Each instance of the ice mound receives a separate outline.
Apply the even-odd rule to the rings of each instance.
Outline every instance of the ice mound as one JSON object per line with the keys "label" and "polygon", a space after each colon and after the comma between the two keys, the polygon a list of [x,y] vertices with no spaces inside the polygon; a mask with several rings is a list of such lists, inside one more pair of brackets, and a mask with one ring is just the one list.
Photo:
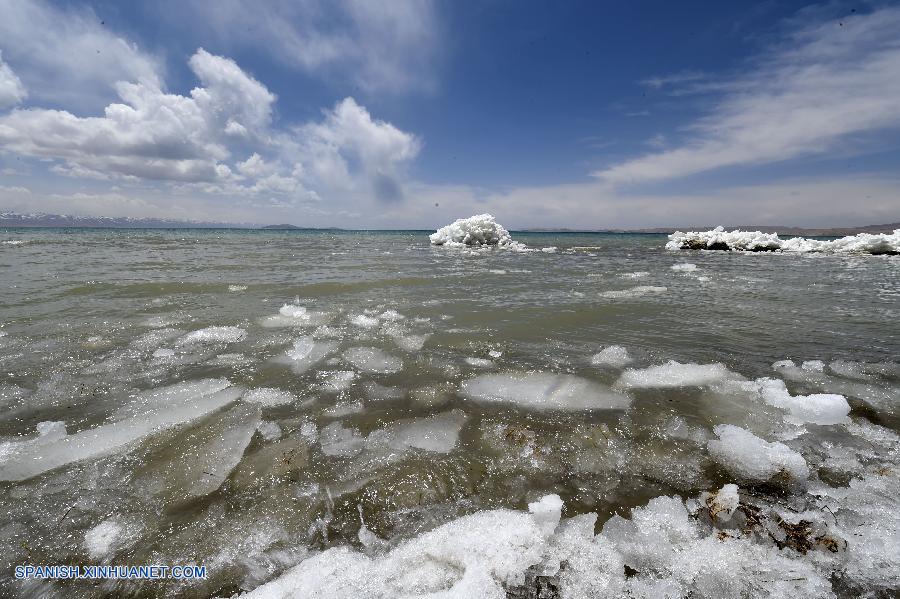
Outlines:
{"label": "ice mound", "polygon": [[729,370],[721,363],[704,364],[682,363],[672,360],[665,364],[641,369],[628,369],[624,371],[614,386],[618,388],[667,388],[690,387],[702,387],[729,380],[742,380],[741,376]]}
{"label": "ice mound", "polygon": [[613,345],[605,348],[591,357],[591,364],[597,366],[608,366],[616,368],[620,368],[632,362],[633,360],[624,347]]}
{"label": "ice mound", "polygon": [[430,241],[432,245],[444,245],[450,247],[483,246],[494,246],[518,250],[525,249],[524,244],[513,241],[509,233],[503,226],[496,222],[493,216],[489,214],[482,214],[463,219],[459,219],[430,235]]}
{"label": "ice mound", "polygon": [[221,408],[237,400],[243,392],[243,388],[226,386],[222,389],[220,380],[207,380],[194,383],[182,383],[144,395],[141,402],[124,410],[133,414],[131,417],[66,436],[49,443],[22,445],[0,465],[0,481],[12,481],[25,480],[73,462],[99,457],[120,449],[133,442],[158,432],[195,419]]}
{"label": "ice mound", "polygon": [[323,359],[328,355],[336,350],[338,346],[338,342],[328,341],[317,341],[311,337],[307,336],[302,336],[294,341],[292,347],[288,349],[282,359],[278,360],[290,365],[296,373],[301,374]]}
{"label": "ice mound", "polygon": [[630,405],[630,399],[598,383],[572,375],[536,372],[522,373],[490,374],[473,377],[463,382],[459,393],[468,400],[485,403],[511,403],[528,409],[571,411],[625,409]]}
{"label": "ice mound", "polygon": [[753,232],[736,230],[728,232],[721,226],[713,230],[704,232],[683,232],[677,231],[669,236],[670,241],[666,245],[666,249],[672,250],[689,249],[700,249],[756,252],[761,251],[771,251],[805,253],[815,252],[832,253],[858,253],[880,255],[900,255],[900,228],[889,234],[873,234],[863,233],[834,240],[826,241],[796,237],[782,240],[776,233]]}
{"label": "ice mound", "polygon": [[540,563],[550,548],[548,537],[556,527],[558,516],[553,499],[545,498],[533,504],[538,515],[502,509],[480,512],[460,518],[401,544],[383,556],[372,558],[343,547],[329,549],[302,562],[279,578],[248,593],[245,597],[261,599],[315,598],[400,597],[468,598],[505,599],[507,588],[524,584],[526,570]]}
{"label": "ice mound", "polygon": [[600,297],[610,299],[621,299],[641,297],[652,294],[659,294],[667,292],[667,287],[661,286],[636,286],[634,287],[622,290],[612,290],[598,293]]}
{"label": "ice mound", "polygon": [[387,353],[379,349],[371,347],[353,347],[344,352],[343,356],[345,360],[355,368],[363,372],[386,374],[398,372],[402,369],[403,365],[402,361],[398,358]]}
{"label": "ice mound", "polygon": [[230,343],[235,343],[244,340],[247,336],[247,331],[242,328],[234,326],[213,326],[194,331],[187,334],[180,338],[178,342],[180,346],[199,344]]}
{"label": "ice mound", "polygon": [[773,481],[791,484],[805,481],[809,475],[809,469],[803,457],[780,442],[768,442],[739,427],[731,425],[718,425],[713,430],[720,439],[709,441],[707,446],[711,456],[731,473],[742,480],[752,482],[766,482]]}
{"label": "ice mound", "polygon": [[274,406],[288,404],[297,401],[297,396],[290,392],[275,388],[264,387],[252,389],[245,392],[242,398],[245,402],[256,403],[265,406]]}

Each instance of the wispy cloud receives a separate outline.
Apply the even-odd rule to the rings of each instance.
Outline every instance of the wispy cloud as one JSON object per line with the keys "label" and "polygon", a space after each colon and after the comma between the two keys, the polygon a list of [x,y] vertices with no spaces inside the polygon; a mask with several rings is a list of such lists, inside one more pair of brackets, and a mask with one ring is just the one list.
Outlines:
{"label": "wispy cloud", "polygon": [[[820,22],[795,31],[759,57],[747,73],[720,84],[725,94],[712,111],[689,126],[687,140],[679,146],[633,159],[593,173],[599,178],[617,184],[672,179],[723,167],[765,164],[828,152],[855,135],[876,133],[900,126],[900,47],[896,33],[900,30],[900,7],[887,7],[865,15],[857,14],[839,21]],[[662,86],[669,82],[659,79],[650,84]]]}

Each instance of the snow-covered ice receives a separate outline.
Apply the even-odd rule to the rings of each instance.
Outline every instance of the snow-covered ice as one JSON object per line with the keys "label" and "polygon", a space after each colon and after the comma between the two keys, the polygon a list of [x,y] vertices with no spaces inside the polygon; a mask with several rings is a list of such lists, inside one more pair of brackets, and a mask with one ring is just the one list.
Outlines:
{"label": "snow-covered ice", "polygon": [[790,485],[803,482],[809,477],[809,470],[806,462],[800,454],[779,442],[768,442],[739,427],[732,425],[718,425],[713,430],[720,439],[709,441],[707,446],[711,456],[733,475],[741,480],[760,483],[780,479],[776,482]]}

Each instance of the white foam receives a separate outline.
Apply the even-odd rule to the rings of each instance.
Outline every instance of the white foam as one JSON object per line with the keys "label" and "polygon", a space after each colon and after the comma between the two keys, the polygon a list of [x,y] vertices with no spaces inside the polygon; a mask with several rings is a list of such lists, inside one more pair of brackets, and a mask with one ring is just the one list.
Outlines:
{"label": "white foam", "polygon": [[178,345],[210,344],[221,343],[235,343],[244,340],[247,336],[247,331],[242,328],[234,326],[213,326],[191,332],[185,335],[179,339]]}
{"label": "white foam", "polygon": [[711,457],[724,467],[732,474],[742,480],[753,482],[767,482],[777,477],[786,483],[804,482],[809,477],[809,470],[803,456],[779,442],[768,442],[739,427],[732,425],[718,425],[713,430],[720,439],[709,441],[707,445]]}
{"label": "white foam", "polygon": [[461,395],[470,400],[485,403],[512,403],[529,409],[570,411],[624,409],[630,405],[630,399],[598,383],[572,375],[535,372],[522,373],[490,374],[477,376],[463,382],[460,391]]}
{"label": "white foam", "polygon": [[379,318],[384,321],[393,322],[405,319],[405,316],[404,316],[395,310],[391,309],[386,311],[379,315]]}
{"label": "white foam", "polygon": [[721,363],[704,364],[682,363],[672,360],[665,364],[641,369],[628,369],[624,371],[614,386],[618,388],[668,388],[705,386],[728,380],[739,380],[743,378],[730,371]]}
{"label": "white foam", "polygon": [[85,532],[84,545],[90,558],[94,560],[99,560],[108,556],[118,543],[123,533],[123,529],[121,525],[113,519],[107,519]]}
{"label": "white foam", "polygon": [[503,226],[496,222],[493,216],[489,214],[482,214],[463,219],[459,219],[430,235],[430,241],[432,245],[441,245],[451,247],[492,246],[517,250],[525,249],[524,244],[513,241],[509,233]]}
{"label": "white foam", "polygon": [[385,374],[398,372],[402,369],[403,365],[402,361],[398,358],[387,353],[377,348],[369,347],[354,347],[345,351],[343,355],[344,359],[355,368],[363,372]]}
{"label": "white foam", "polygon": [[605,348],[591,357],[591,364],[597,366],[610,366],[616,368],[620,368],[632,362],[633,360],[624,347],[613,345]]}
{"label": "white foam", "polygon": [[243,400],[252,403],[256,403],[265,406],[272,406],[283,405],[295,402],[298,400],[297,396],[290,392],[275,388],[264,387],[260,388],[251,389],[245,392],[242,397]]}
{"label": "white foam", "polygon": [[669,236],[670,241],[666,245],[666,249],[672,250],[687,249],[710,249],[740,251],[771,251],[805,253],[816,252],[835,253],[900,254],[900,228],[891,234],[873,234],[863,233],[830,241],[817,240],[800,237],[782,239],[775,233],[766,233],[735,230],[729,232],[720,226],[713,230],[704,232],[676,232]]}

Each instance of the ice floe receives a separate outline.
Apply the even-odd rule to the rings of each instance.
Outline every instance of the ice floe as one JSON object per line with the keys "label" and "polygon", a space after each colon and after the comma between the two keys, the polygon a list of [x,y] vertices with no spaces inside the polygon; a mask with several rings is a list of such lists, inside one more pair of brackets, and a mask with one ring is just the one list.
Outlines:
{"label": "ice floe", "polygon": [[682,363],[671,360],[665,364],[639,369],[628,369],[624,371],[614,386],[618,388],[668,388],[705,386],[728,380],[741,380],[743,377],[729,370],[721,363],[704,364]]}
{"label": "ice floe", "polygon": [[298,400],[297,396],[290,392],[275,388],[264,387],[251,389],[245,392],[241,399],[247,402],[259,404],[263,406],[274,406],[292,403]]}
{"label": "ice floe", "polygon": [[620,290],[611,290],[598,293],[600,297],[608,299],[624,299],[641,297],[649,295],[666,293],[668,287],[662,286],[637,286],[626,289]]}
{"label": "ice floe", "polygon": [[463,382],[460,389],[460,395],[470,400],[483,403],[510,403],[529,409],[571,411],[623,409],[630,405],[629,398],[598,383],[579,377],[571,375],[537,372],[490,374],[473,377]]}
{"label": "ice floe", "polygon": [[337,349],[339,343],[332,341],[318,341],[309,336],[303,336],[296,339],[293,344],[278,361],[290,365],[296,373],[301,374],[333,352]]}
{"label": "ice floe", "polygon": [[776,481],[785,484],[801,483],[809,477],[809,470],[806,462],[800,454],[779,442],[768,442],[739,427],[732,425],[718,425],[713,430],[720,439],[709,441],[707,446],[711,456],[731,473],[740,480],[759,483]]}
{"label": "ice floe", "polygon": [[247,338],[247,331],[242,328],[234,326],[212,326],[191,332],[185,335],[178,340],[178,345],[182,346],[198,344],[237,343]]}
{"label": "ice floe", "polygon": [[862,233],[830,241],[811,239],[800,237],[781,239],[777,233],[763,233],[759,231],[727,231],[721,226],[713,230],[704,232],[676,232],[670,235],[666,248],[670,250],[689,249],[697,249],[743,251],[757,252],[762,251],[771,251],[805,253],[817,252],[828,253],[892,254],[900,254],[900,228],[889,234],[874,234]]}
{"label": "ice floe", "polygon": [[401,370],[403,366],[402,360],[383,351],[377,348],[371,347],[354,347],[345,351],[343,355],[344,360],[355,368],[363,372],[370,373],[388,374],[397,372]]}
{"label": "ice floe", "polygon": [[599,366],[608,366],[616,368],[621,368],[632,362],[633,360],[624,347],[613,345],[605,348],[591,357],[590,361],[592,365]]}
{"label": "ice floe", "polygon": [[319,326],[327,324],[331,318],[328,313],[309,310],[305,307],[297,304],[284,304],[279,310],[278,314],[265,317],[259,321],[261,326],[269,328],[288,327],[296,327]]}

